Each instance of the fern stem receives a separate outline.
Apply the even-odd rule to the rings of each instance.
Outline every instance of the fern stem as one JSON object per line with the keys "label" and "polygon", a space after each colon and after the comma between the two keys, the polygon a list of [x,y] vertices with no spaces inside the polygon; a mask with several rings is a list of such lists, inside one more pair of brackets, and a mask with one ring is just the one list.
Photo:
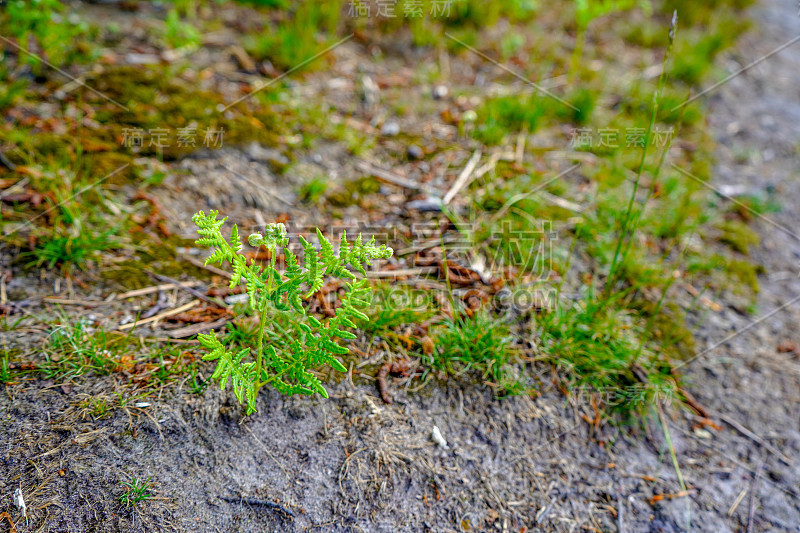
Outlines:
{"label": "fern stem", "polygon": [[[259,324],[257,348],[256,361],[256,380],[260,380],[261,374],[263,355],[263,340],[266,327],[266,320],[267,316],[266,309],[266,300],[264,303],[259,305]],[[261,384],[257,387],[260,388]]]}

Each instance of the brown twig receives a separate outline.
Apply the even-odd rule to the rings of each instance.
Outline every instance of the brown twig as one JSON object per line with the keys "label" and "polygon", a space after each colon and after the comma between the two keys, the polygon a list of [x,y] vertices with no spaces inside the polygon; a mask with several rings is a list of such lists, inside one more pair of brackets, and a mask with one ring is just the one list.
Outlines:
{"label": "brown twig", "polygon": [[149,318],[170,307],[166,296],[164,292],[159,292],[156,303],[148,310],[146,312],[142,313],[140,318],[145,319]]}
{"label": "brown twig", "polygon": [[755,512],[756,486],[760,476],[763,465],[763,458],[759,463],[756,469],[750,491],[749,507],[747,527],[746,528],[746,533],[751,533],[752,529]]}
{"label": "brown twig", "polygon": [[695,399],[693,395],[683,388],[679,387],[678,392],[683,396],[685,403],[697,412],[701,416],[706,419],[711,419],[710,415],[707,409],[706,409]]}
{"label": "brown twig", "polygon": [[438,267],[429,267],[425,268],[418,268],[394,270],[374,271],[367,272],[367,278],[373,278],[400,277],[425,275],[438,273],[439,269]]}
{"label": "brown twig", "polygon": [[228,279],[232,279],[232,274],[216,267],[212,265],[207,265],[202,261],[188,255],[181,255],[182,259],[198,267],[206,270],[220,276],[224,277]]}
{"label": "brown twig", "polygon": [[102,301],[76,300],[77,299],[67,299],[48,297],[44,297],[46,298],[42,298],[42,302],[63,305],[73,305],[87,307],[95,307],[104,305],[110,302]]}
{"label": "brown twig", "polygon": [[[10,170],[12,171],[16,170],[17,166],[6,157],[4,151],[0,151],[0,162]],[[13,528],[13,523],[12,525],[12,530]],[[9,520],[10,522],[10,517]]]}
{"label": "brown twig", "polygon": [[210,298],[201,292],[196,290],[189,286],[173,278],[146,270],[145,273],[149,276],[159,281],[171,283],[180,289],[195,297],[212,304],[224,308],[230,307],[228,305],[215,298]]}
{"label": "brown twig", "polygon": [[387,378],[390,373],[399,374],[403,376],[409,376],[416,367],[409,361],[405,359],[400,359],[400,360],[383,364],[376,375],[378,387],[381,397],[386,404],[391,404],[393,400],[388,388]]}
{"label": "brown twig", "polygon": [[765,450],[771,453],[788,466],[792,466],[791,460],[773,446],[757,435],[733,419],[721,413],[718,418],[729,425],[741,434],[757,443]]}
{"label": "brown twig", "polygon": [[2,512],[4,513],[0,513],[0,520],[5,519],[3,518],[7,519],[11,529],[9,533],[17,533],[17,530],[14,523],[13,522],[11,516],[8,512]]}
{"label": "brown twig", "polygon": [[295,517],[294,513],[279,503],[263,500],[258,500],[250,498],[242,498],[244,497],[235,498],[225,497],[219,496],[224,501],[235,503],[245,504],[253,506],[263,507],[281,512],[291,518]]}
{"label": "brown twig", "polygon": [[420,184],[397,174],[393,172],[382,169],[366,161],[361,160],[356,163],[356,167],[360,170],[371,175],[380,180],[396,186],[413,190],[425,190],[426,188]]}
{"label": "brown twig", "polygon": [[174,339],[180,339],[193,336],[209,330],[224,326],[228,322],[228,318],[222,318],[213,322],[198,323],[166,332],[168,336]]}
{"label": "brown twig", "polygon": [[147,202],[151,205],[151,212],[146,219],[144,223],[144,227],[152,227],[158,229],[164,237],[170,237],[171,233],[163,222],[163,218],[161,215],[161,204],[155,197],[140,191],[135,194],[132,199],[134,200],[143,200]]}
{"label": "brown twig", "polygon": [[[128,291],[124,293],[116,294],[114,298],[118,300],[141,296],[172,289],[178,288],[173,282],[164,284]],[[202,285],[201,281],[194,281],[190,282],[185,282],[183,285],[192,287]]]}
{"label": "brown twig", "polygon": [[127,324],[122,325],[117,328],[120,330],[124,330],[131,329],[137,326],[157,321],[170,316],[184,312],[199,304],[199,300],[194,300],[180,307],[171,310],[152,317]]}

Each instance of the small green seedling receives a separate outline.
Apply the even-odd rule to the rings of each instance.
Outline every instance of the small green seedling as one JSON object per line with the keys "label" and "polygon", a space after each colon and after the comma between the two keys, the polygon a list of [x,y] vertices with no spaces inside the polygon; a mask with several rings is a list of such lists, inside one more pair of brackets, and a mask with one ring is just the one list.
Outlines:
{"label": "small green seedling", "polygon": [[140,480],[134,477],[129,481],[122,481],[121,484],[129,489],[119,497],[119,501],[126,507],[130,508],[142,501],[149,499],[152,496],[146,492],[150,487],[150,480],[149,476],[146,480]]}
{"label": "small green seedling", "polygon": [[[370,289],[365,278],[357,279],[347,266],[366,276],[365,266],[374,259],[392,257],[392,248],[375,245],[374,237],[364,244],[360,234],[354,243],[349,244],[343,232],[338,253],[317,228],[319,249],[299,236],[304,252],[302,268],[297,257],[288,247],[289,241],[284,224],[268,224],[264,232],[250,235],[248,241],[252,247],[265,246],[270,253],[270,264],[264,267],[248,262],[240,252],[241,244],[238,228],[234,225],[229,241],[219,232],[226,219],[217,220],[218,212],[212,211],[207,215],[200,210],[193,218],[201,237],[196,244],[216,248],[204,263],[231,264],[233,271],[230,287],[234,289],[243,279],[246,285],[249,307],[258,313],[257,348],[254,357],[249,346],[234,352],[221,343],[213,331],[198,336],[201,345],[210,352],[203,359],[218,362],[211,379],[220,383],[222,390],[232,380],[234,393],[240,404],[246,403],[246,414],[254,413],[256,397],[261,387],[270,384],[285,395],[318,393],[327,398],[327,391],[309,369],[326,364],[343,373],[346,369],[336,356],[348,353],[348,349],[337,344],[337,338],[353,340],[356,336],[346,328],[354,328],[353,318],[369,320],[360,309],[367,308]],[[335,315],[324,323],[306,313],[302,300],[316,294],[322,287],[325,276],[349,280]],[[286,268],[282,273],[275,268],[279,247],[283,249]],[[266,335],[269,339],[266,348],[264,341]]]}

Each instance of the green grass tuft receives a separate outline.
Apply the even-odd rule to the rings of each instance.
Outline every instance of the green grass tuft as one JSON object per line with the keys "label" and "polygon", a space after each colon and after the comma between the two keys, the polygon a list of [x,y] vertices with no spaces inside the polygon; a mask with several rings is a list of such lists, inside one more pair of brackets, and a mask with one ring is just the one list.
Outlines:
{"label": "green grass tuft", "polygon": [[118,498],[121,504],[128,508],[134,507],[139,503],[149,499],[153,496],[147,492],[150,488],[150,478],[143,480],[141,480],[133,476],[130,481],[123,481],[119,483],[128,489]]}
{"label": "green grass tuft", "polygon": [[512,346],[513,339],[508,324],[491,316],[488,311],[481,310],[471,318],[463,316],[455,319],[446,319],[433,334],[435,352],[427,358],[431,367],[452,374],[459,375],[472,371],[479,373],[483,379],[490,380],[494,385],[506,386],[507,366],[512,360],[514,353]]}

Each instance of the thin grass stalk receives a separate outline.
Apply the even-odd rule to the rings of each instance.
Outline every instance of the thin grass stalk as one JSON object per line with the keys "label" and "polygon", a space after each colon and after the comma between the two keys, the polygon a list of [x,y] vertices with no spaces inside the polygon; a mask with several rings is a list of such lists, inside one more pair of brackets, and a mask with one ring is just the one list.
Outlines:
{"label": "thin grass stalk", "polygon": [[[662,93],[666,80],[666,67],[673,48],[677,17],[675,14],[670,29],[670,41],[662,62],[662,70],[653,100],[653,108],[638,169],[636,178],[623,221],[621,234],[618,240],[607,280],[603,292],[603,299],[607,298],[609,292],[617,281],[620,254],[628,232],[632,217],[634,204],[646,163],[647,156],[652,140],[652,134],[655,124]],[[635,231],[635,226],[631,232],[631,240]]]}

